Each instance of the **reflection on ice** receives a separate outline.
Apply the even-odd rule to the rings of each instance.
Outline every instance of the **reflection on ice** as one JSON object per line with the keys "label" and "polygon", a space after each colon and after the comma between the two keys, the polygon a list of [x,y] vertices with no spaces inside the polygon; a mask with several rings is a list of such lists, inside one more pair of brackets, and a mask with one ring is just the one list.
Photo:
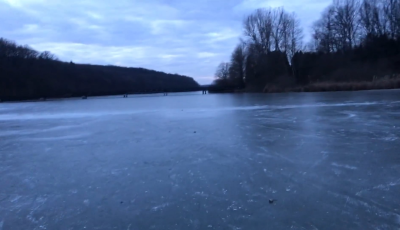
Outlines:
{"label": "reflection on ice", "polygon": [[[203,116],[214,112],[235,111],[246,110],[244,111],[253,110],[265,110],[294,109],[300,109],[324,107],[331,107],[354,106],[365,106],[381,104],[377,102],[366,102],[362,103],[319,103],[313,104],[291,105],[271,105],[249,106],[220,107],[216,108],[189,108],[184,110],[176,109],[153,109],[143,110],[139,109],[116,111],[103,111],[79,112],[58,113],[60,112],[48,113],[45,112],[41,113],[30,113],[30,110],[23,113],[8,113],[0,114],[0,121],[21,120],[28,120],[51,119],[70,119],[89,118],[109,116],[118,115],[127,115],[147,113],[178,115],[190,113],[194,114],[199,114]],[[351,117],[355,115],[350,114]]]}
{"label": "reflection on ice", "polygon": [[89,133],[79,133],[81,134],[68,135],[52,137],[40,137],[24,138],[20,140],[29,141],[56,141],[60,140],[75,139],[79,139],[83,137],[86,137],[92,135]]}
{"label": "reflection on ice", "polygon": [[346,165],[338,164],[334,162],[332,163],[331,164],[331,165],[336,167],[349,169],[352,170],[356,170],[357,168],[358,167]]}

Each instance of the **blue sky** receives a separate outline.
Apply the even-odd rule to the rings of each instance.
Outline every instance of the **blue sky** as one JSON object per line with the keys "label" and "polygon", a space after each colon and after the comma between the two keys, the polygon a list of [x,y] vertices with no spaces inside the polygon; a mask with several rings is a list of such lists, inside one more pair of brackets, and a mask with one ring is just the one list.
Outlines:
{"label": "blue sky", "polygon": [[242,22],[245,16],[260,7],[277,7],[282,6],[288,11],[295,11],[302,23],[307,38],[313,21],[317,20],[324,8],[329,4],[330,0],[226,0],[199,0],[195,1],[185,0],[0,0],[0,36],[15,41],[20,44],[27,44],[37,50],[42,51],[49,50],[62,60],[79,63],[108,64],[133,67],[140,67],[181,74],[192,77],[201,84],[206,84],[212,81],[216,66],[223,61],[228,61],[230,54],[242,35]]}

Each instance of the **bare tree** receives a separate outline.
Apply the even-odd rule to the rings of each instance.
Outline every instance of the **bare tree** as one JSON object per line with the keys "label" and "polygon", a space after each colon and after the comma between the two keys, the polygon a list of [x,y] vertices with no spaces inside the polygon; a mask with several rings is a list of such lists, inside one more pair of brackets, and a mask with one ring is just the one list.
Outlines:
{"label": "bare tree", "polygon": [[335,12],[333,26],[335,33],[337,37],[338,47],[341,50],[346,50],[350,49],[356,45],[359,41],[358,37],[359,33],[359,24],[358,13],[360,9],[360,2],[357,0],[334,0],[333,4]]}
{"label": "bare tree", "polygon": [[257,49],[259,53],[268,53],[272,51],[281,51],[287,53],[289,57],[297,50],[301,47],[301,41],[303,38],[302,31],[299,20],[294,13],[288,13],[282,7],[274,8],[258,9],[244,20],[244,34],[252,44],[252,49]]}
{"label": "bare tree", "polygon": [[39,54],[39,53],[28,46],[26,45],[24,46],[18,45],[14,42],[3,38],[0,38],[0,57],[11,57],[15,58],[32,59],[38,58]]}
{"label": "bare tree", "polygon": [[226,62],[221,62],[217,68],[215,75],[215,78],[221,80],[228,80],[229,78],[229,74],[230,64]]}
{"label": "bare tree", "polygon": [[302,49],[303,51],[308,52],[318,52],[318,48],[319,44],[317,40],[314,37],[308,41],[304,46]]}
{"label": "bare tree", "polygon": [[273,34],[272,34],[274,42],[274,50],[277,51],[281,50],[282,41],[284,38],[286,34],[288,26],[289,20],[287,13],[284,11],[283,7],[279,7],[281,8],[275,8],[272,12],[273,30]]}
{"label": "bare tree", "polygon": [[360,13],[359,11],[360,16],[359,21],[360,19],[360,25],[362,28],[363,32],[363,36],[371,35],[373,36],[377,36],[382,35],[387,32],[386,31],[386,27],[384,21],[384,13],[383,9],[380,5],[381,0],[363,0],[362,4],[361,2]]}
{"label": "bare tree", "polygon": [[244,33],[255,46],[258,49],[263,52],[269,52],[271,48],[271,43],[273,30],[273,26],[272,9],[257,9],[255,12],[247,17],[244,22]]}
{"label": "bare tree", "polygon": [[236,47],[233,52],[231,56],[231,62],[229,72],[229,78],[236,84],[240,86],[244,86],[245,70],[246,57],[245,50],[245,44],[241,41]]}
{"label": "bare tree", "polygon": [[58,60],[58,59],[55,55],[48,51],[43,51],[45,52],[40,53],[38,57],[39,59],[50,60]]}
{"label": "bare tree", "polygon": [[384,20],[386,27],[387,25],[389,36],[392,38],[400,38],[400,0],[383,0],[383,4]]}
{"label": "bare tree", "polygon": [[301,27],[300,21],[297,17],[295,13],[290,13],[292,14],[286,14],[285,17],[282,29],[282,31],[281,38],[282,36],[281,48],[286,54],[288,56],[288,60],[290,61],[296,52],[297,52],[302,49],[303,43],[303,37],[304,39],[303,31]]}
{"label": "bare tree", "polygon": [[314,23],[313,28],[313,38],[316,42],[313,44],[317,51],[321,51],[327,53],[336,51],[336,41],[334,27],[334,18],[335,14],[334,7],[332,6],[328,6],[323,12],[320,19]]}
{"label": "bare tree", "polygon": [[38,52],[34,50],[28,46],[18,46],[17,49],[17,56],[21,58],[28,59],[35,59],[39,56],[39,52]]}
{"label": "bare tree", "polygon": [[12,41],[2,38],[0,38],[0,56],[3,57],[16,57],[18,53],[18,47],[16,43]]}
{"label": "bare tree", "polygon": [[359,17],[360,3],[358,0],[334,0],[332,5],[328,6],[323,13],[321,18],[314,24],[313,29],[314,29],[313,38],[318,42],[318,51],[329,52],[334,52],[339,51],[348,50],[360,43],[360,21]]}

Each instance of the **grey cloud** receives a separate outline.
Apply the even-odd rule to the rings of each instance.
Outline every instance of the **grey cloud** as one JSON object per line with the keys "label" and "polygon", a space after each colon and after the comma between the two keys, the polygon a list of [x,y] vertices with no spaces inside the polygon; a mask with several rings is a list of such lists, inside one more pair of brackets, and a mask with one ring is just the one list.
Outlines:
{"label": "grey cloud", "polygon": [[109,64],[149,68],[172,73],[184,74],[193,77],[201,83],[209,83],[212,79],[216,66],[222,61],[227,61],[242,32],[242,21],[245,16],[256,8],[271,6],[282,6],[291,11],[296,11],[305,26],[310,26],[312,21],[316,19],[329,0],[321,1],[317,4],[309,0],[286,1],[240,0],[223,1],[207,0],[192,1],[178,0],[121,0],[115,1],[97,0],[0,0],[0,35],[23,44],[28,44],[38,50],[50,50],[63,60],[97,64]]}

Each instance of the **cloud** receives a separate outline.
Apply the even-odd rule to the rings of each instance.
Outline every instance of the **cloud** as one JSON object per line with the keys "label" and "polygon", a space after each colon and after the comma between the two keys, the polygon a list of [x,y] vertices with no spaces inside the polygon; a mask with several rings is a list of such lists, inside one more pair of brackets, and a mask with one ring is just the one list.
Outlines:
{"label": "cloud", "polygon": [[34,4],[41,4],[47,2],[44,0],[3,0],[11,6],[14,7],[20,8],[28,6]]}
{"label": "cloud", "polygon": [[235,0],[225,1],[203,0],[196,1],[174,0],[121,0],[115,1],[97,0],[0,0],[0,35],[22,44],[27,44],[40,51],[48,50],[54,53],[62,60],[80,63],[107,64],[148,68],[191,76],[201,83],[209,83],[212,79],[216,66],[223,61],[228,61],[231,53],[237,43],[242,32],[242,19],[256,8],[284,6],[288,11],[296,11],[306,28],[311,26],[312,22],[319,17],[320,11],[329,4],[328,0],[316,2],[309,0],[278,1],[274,0]]}
{"label": "cloud", "polygon": [[201,52],[196,55],[200,58],[203,58],[214,57],[218,55],[219,54],[207,52]]}

